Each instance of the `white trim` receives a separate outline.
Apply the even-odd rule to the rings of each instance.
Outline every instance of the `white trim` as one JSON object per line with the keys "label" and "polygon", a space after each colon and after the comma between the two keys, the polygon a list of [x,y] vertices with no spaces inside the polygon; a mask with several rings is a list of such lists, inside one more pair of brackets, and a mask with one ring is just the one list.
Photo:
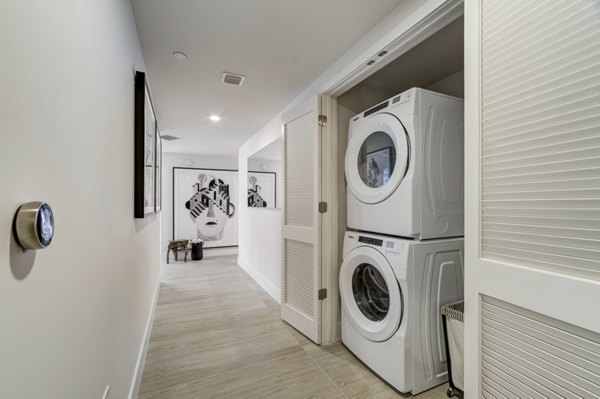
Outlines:
{"label": "white trim", "polygon": [[139,352],[131,384],[128,399],[136,399],[138,396],[143,374],[145,362],[149,344],[155,313],[158,296],[160,288],[160,277],[159,275],[153,295],[152,302]]}
{"label": "white trim", "polygon": [[337,108],[337,100],[331,97],[322,94],[320,113],[328,118],[328,122],[321,128],[321,194],[320,201],[327,202],[327,211],[321,215],[321,288],[327,289],[327,297],[321,301],[321,344],[332,344],[340,340],[341,334],[338,321],[340,317],[340,306],[338,280],[339,264],[341,263],[338,252],[339,205],[338,180],[344,177],[339,175],[338,161]]}
{"label": "white trim", "polygon": [[244,260],[238,257],[238,265],[256,282],[278,303],[281,304],[281,290],[278,288],[271,282],[261,273]]}
{"label": "white trim", "polygon": [[[237,247],[223,248],[203,248],[203,259],[208,258],[220,256],[226,256],[237,255],[238,253],[238,247],[236,246]],[[189,257],[192,254],[188,254]]]}
{"label": "white trim", "polygon": [[464,348],[464,389],[465,397],[478,397],[480,392],[479,314],[480,304],[478,274],[479,262],[479,219],[480,167],[479,163],[480,145],[479,141],[480,127],[480,69],[480,0],[466,0],[464,25],[465,33],[464,37],[465,43],[464,66],[465,76],[471,77],[464,82],[465,105],[465,125],[464,129],[465,151],[464,165],[465,169],[465,226],[465,293],[464,342],[467,343]]}

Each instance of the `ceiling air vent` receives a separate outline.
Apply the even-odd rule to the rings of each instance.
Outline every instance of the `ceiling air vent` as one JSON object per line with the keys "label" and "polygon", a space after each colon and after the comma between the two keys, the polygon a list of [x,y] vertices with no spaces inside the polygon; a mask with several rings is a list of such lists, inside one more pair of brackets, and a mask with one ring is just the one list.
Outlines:
{"label": "ceiling air vent", "polygon": [[179,139],[179,137],[177,137],[169,135],[161,135],[161,139],[167,141],[171,141]]}
{"label": "ceiling air vent", "polygon": [[221,82],[233,85],[240,86],[242,85],[246,77],[247,76],[227,72],[223,72],[222,75]]}

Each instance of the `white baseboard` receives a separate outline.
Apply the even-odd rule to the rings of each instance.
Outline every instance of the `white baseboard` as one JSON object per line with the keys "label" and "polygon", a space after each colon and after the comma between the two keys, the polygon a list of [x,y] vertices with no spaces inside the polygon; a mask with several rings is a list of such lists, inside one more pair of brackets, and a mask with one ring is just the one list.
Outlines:
{"label": "white baseboard", "polygon": [[236,255],[238,254],[238,247],[231,247],[229,248],[204,248],[203,253],[203,254],[205,258],[217,256]]}
{"label": "white baseboard", "polygon": [[238,256],[238,263],[241,268],[263,288],[277,303],[281,303],[281,290],[264,277],[261,273],[251,266],[245,261]]}
{"label": "white baseboard", "polygon": [[148,317],[147,322],[139,352],[137,361],[129,393],[129,399],[136,399],[138,396],[143,374],[145,362],[149,344],[156,307],[160,286],[160,275],[158,279],[153,296],[152,303]]}

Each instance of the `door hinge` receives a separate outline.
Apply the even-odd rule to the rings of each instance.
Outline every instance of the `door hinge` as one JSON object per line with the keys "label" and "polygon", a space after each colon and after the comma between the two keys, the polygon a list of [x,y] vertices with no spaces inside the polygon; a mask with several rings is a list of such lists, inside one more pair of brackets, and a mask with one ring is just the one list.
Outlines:
{"label": "door hinge", "polygon": [[327,289],[323,288],[318,291],[318,300],[323,300],[327,298]]}
{"label": "door hinge", "polygon": [[318,207],[319,214],[320,213],[326,213],[327,211],[327,202],[319,202]]}
{"label": "door hinge", "polygon": [[325,115],[319,115],[318,118],[318,122],[320,127],[326,127],[327,125],[327,116]]}

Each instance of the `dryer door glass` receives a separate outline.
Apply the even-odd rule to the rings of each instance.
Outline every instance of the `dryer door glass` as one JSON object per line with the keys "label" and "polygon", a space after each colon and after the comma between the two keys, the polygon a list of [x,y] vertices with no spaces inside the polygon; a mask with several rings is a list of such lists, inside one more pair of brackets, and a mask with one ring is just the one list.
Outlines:
{"label": "dryer door glass", "polygon": [[352,287],[355,301],[363,315],[372,321],[378,322],[384,319],[388,313],[389,309],[390,299],[389,290],[384,278],[378,270],[373,266],[369,264],[363,263],[356,268],[353,274],[352,283]]}
{"label": "dryer door glass", "polygon": [[381,113],[373,115],[355,127],[349,138],[345,161],[345,170],[348,189],[360,202],[371,204],[380,203],[392,195],[402,182],[408,169],[410,148],[408,133],[399,119],[390,114]]}
{"label": "dryer door glass", "polygon": [[378,131],[369,135],[363,142],[358,155],[357,163],[359,176],[366,186],[372,188],[376,188],[387,184],[393,172],[396,161],[396,151],[393,139],[386,132]]}

